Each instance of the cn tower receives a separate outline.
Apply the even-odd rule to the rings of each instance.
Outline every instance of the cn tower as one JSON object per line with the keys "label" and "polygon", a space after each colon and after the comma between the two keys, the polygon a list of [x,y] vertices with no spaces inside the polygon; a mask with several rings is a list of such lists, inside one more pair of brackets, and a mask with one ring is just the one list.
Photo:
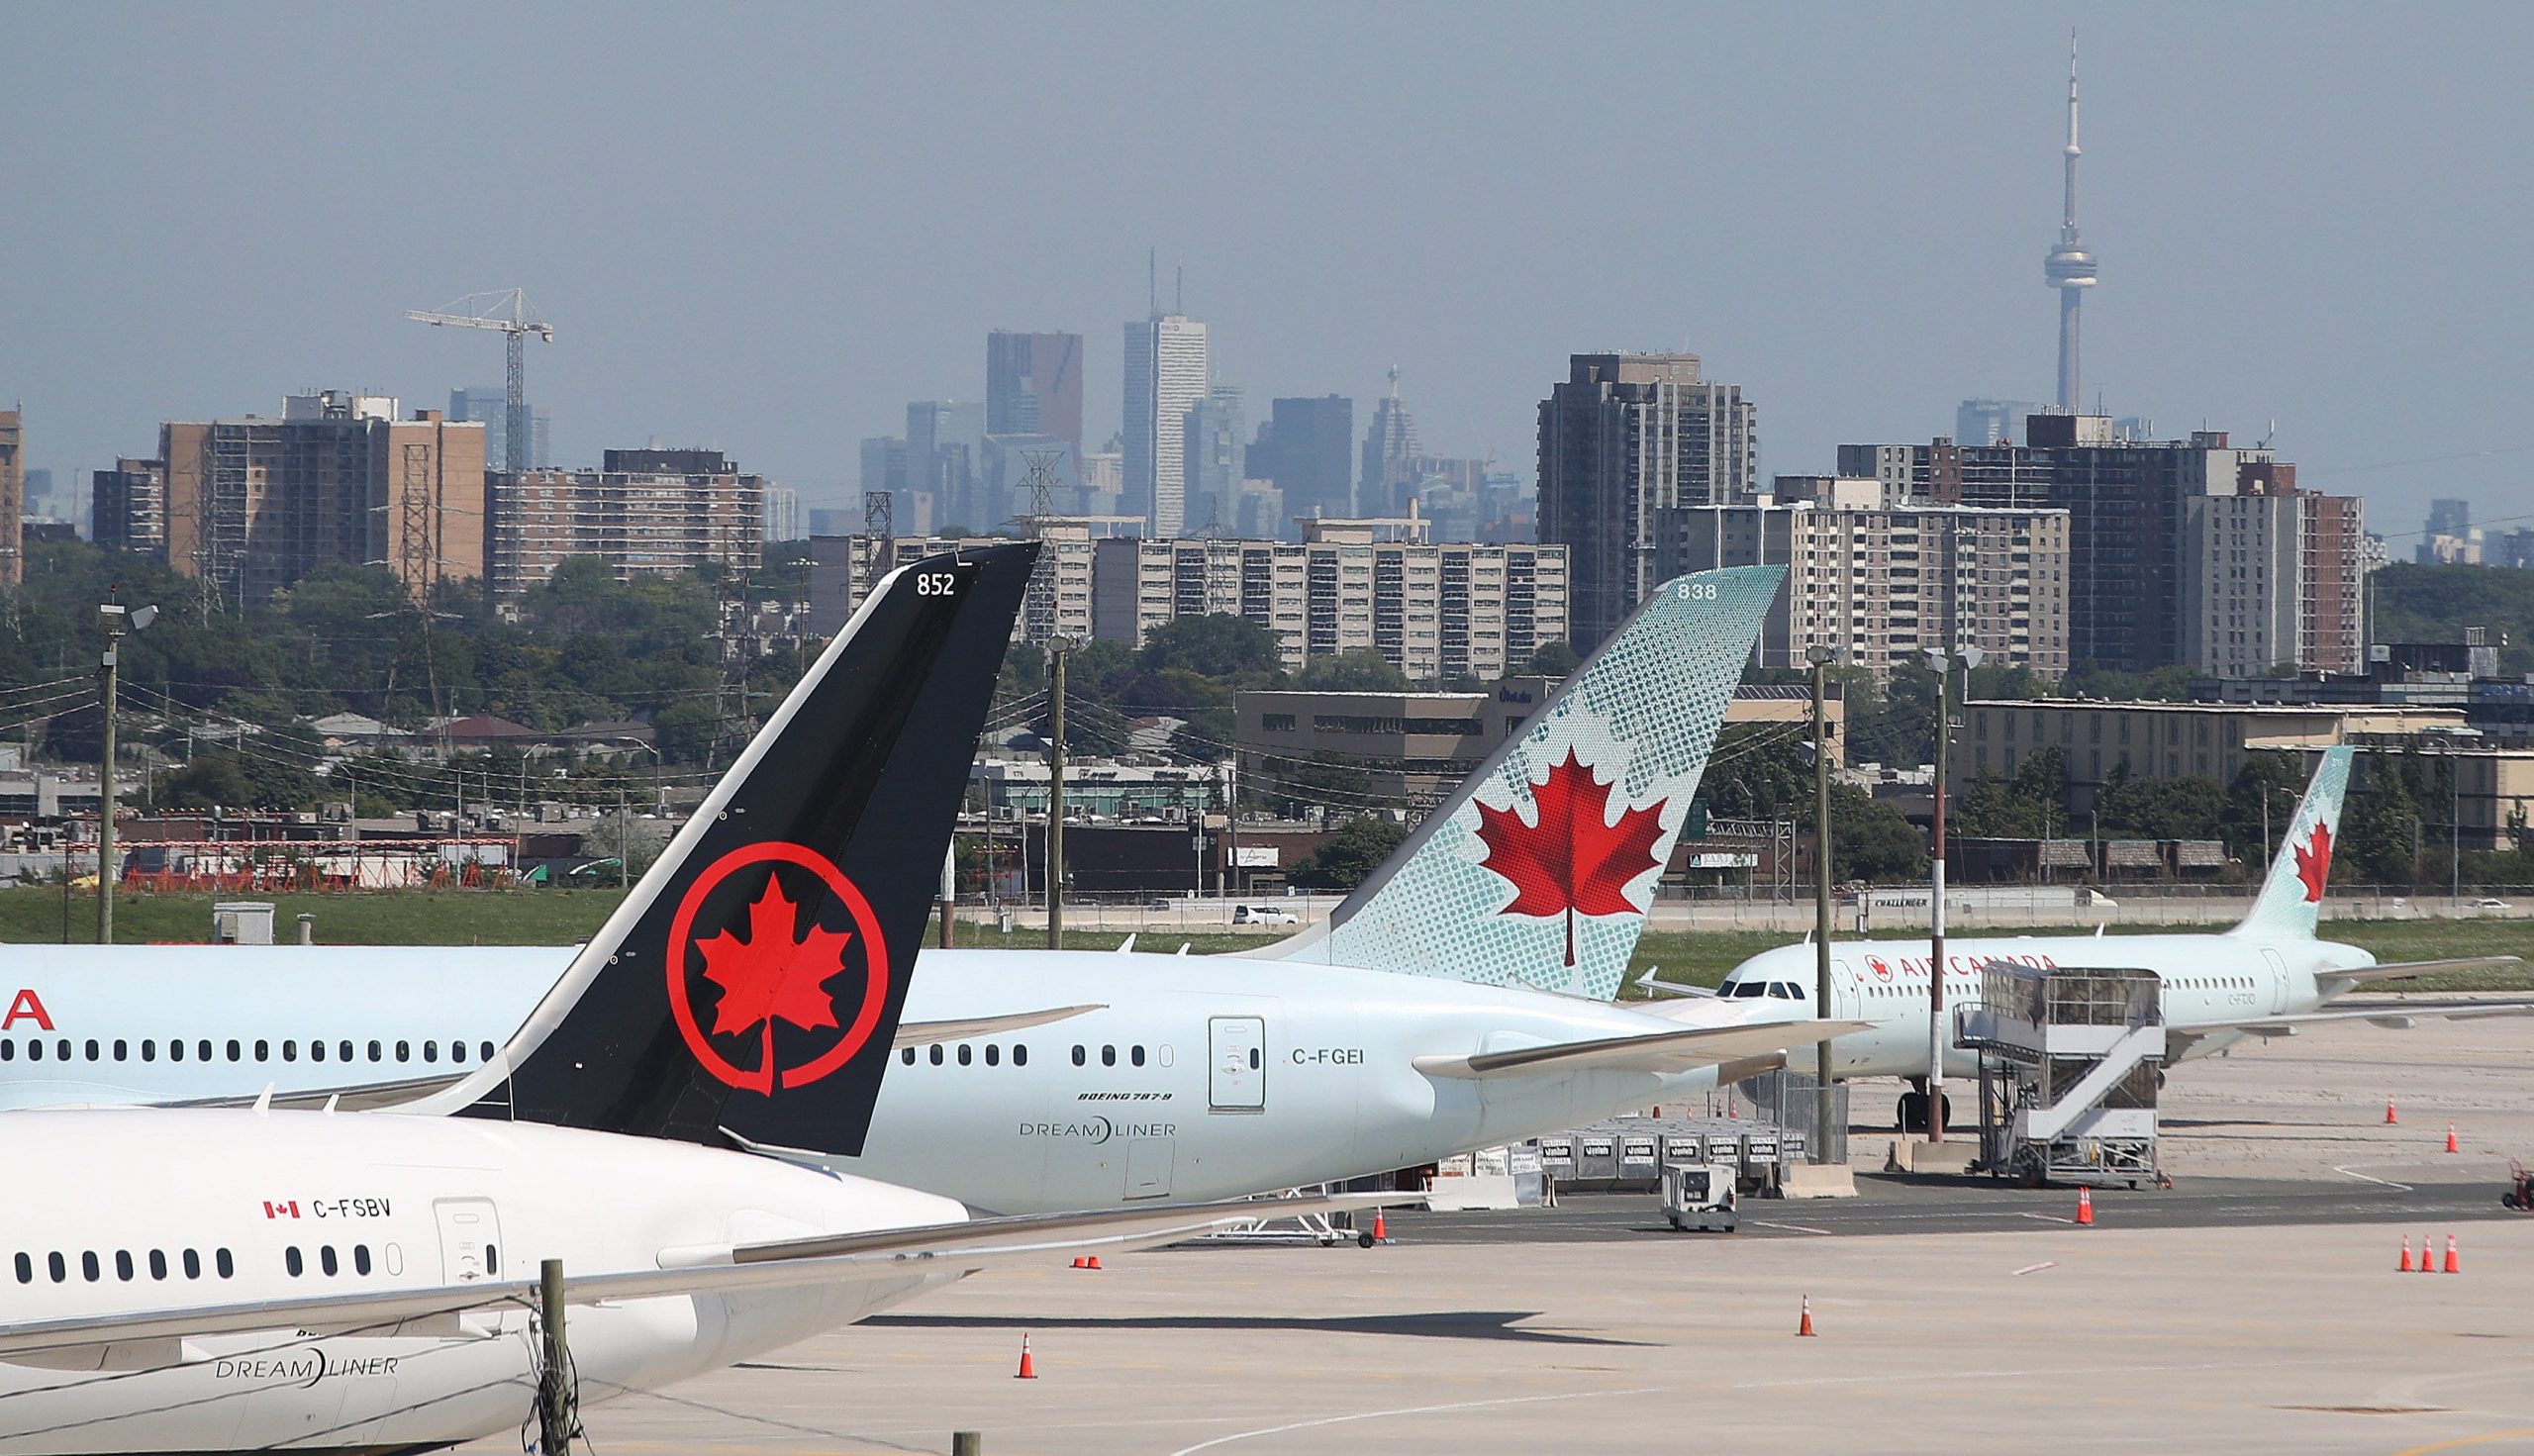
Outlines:
{"label": "cn tower", "polygon": [[2096,283],[2095,255],[2084,244],[2079,226],[2079,125],[2076,47],[2072,34],[2068,104],[2067,137],[2064,152],[2064,192],[2063,217],[2057,243],[2044,260],[2047,283],[2059,291],[2061,300],[2058,368],[2058,407],[2073,414],[2081,410],[2082,376],[2080,360],[2081,305],[2084,291]]}

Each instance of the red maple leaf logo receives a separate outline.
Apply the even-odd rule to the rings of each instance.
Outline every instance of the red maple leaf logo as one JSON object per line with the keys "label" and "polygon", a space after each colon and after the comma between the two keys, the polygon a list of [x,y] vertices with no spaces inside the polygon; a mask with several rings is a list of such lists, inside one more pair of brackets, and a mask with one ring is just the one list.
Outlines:
{"label": "red maple leaf logo", "polygon": [[730,928],[696,944],[704,959],[703,975],[723,988],[714,1017],[714,1035],[735,1034],[763,1025],[764,1067],[770,1074],[773,1064],[774,1021],[779,1019],[805,1030],[839,1026],[832,1000],[822,984],[843,971],[842,952],[851,935],[814,923],[799,932],[797,908],[785,897],[778,878],[770,874],[764,892],[748,907],[748,935],[743,941]]}
{"label": "red maple leaf logo", "polygon": [[1640,908],[1624,895],[1625,884],[1648,869],[1660,867],[1651,850],[1661,833],[1662,800],[1648,807],[1623,809],[1616,824],[1607,823],[1612,783],[1604,783],[1580,763],[1571,747],[1543,782],[1532,786],[1537,821],[1526,825],[1515,809],[1498,809],[1478,802],[1481,823],[1477,833],[1489,852],[1481,863],[1514,885],[1516,895],[1499,914],[1566,918],[1566,965],[1575,965],[1575,917],[1640,913]]}
{"label": "red maple leaf logo", "polygon": [[2304,900],[2308,903],[2321,903],[2328,874],[2332,847],[2331,833],[2324,825],[2317,823],[2311,831],[2310,844],[2292,844],[2296,871],[2305,888]]}

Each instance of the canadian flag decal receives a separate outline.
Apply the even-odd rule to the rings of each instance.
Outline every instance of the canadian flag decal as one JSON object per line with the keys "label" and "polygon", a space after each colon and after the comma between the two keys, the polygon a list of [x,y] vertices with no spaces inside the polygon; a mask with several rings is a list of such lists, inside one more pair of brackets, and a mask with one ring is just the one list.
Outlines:
{"label": "canadian flag decal", "polygon": [[299,1207],[296,1201],[265,1201],[263,1207],[265,1215],[269,1220],[284,1217],[297,1218],[301,1216]]}

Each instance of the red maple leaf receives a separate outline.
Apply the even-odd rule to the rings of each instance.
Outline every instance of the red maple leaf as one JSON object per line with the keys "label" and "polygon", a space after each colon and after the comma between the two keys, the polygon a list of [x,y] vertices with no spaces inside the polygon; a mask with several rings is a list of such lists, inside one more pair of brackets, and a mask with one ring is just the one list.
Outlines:
{"label": "red maple leaf", "polygon": [[1567,934],[1566,965],[1575,965],[1574,920],[1577,915],[1597,916],[1639,913],[1640,909],[1624,895],[1624,886],[1647,869],[1659,867],[1651,849],[1661,834],[1661,800],[1648,807],[1623,809],[1616,824],[1607,823],[1611,788],[1579,763],[1571,747],[1543,782],[1532,786],[1536,823],[1525,824],[1515,809],[1498,809],[1478,802],[1481,823],[1477,833],[1489,852],[1481,863],[1514,885],[1516,895],[1499,914],[1543,917],[1565,915]]}
{"label": "red maple leaf", "polygon": [[749,909],[747,937],[741,940],[731,927],[697,944],[705,959],[704,975],[722,988],[712,1031],[717,1035],[739,1033],[763,1023],[764,1075],[772,1077],[774,1021],[779,1019],[801,1028],[839,1027],[831,998],[821,987],[842,970],[842,949],[851,936],[814,923],[797,934],[797,908],[784,896],[778,878],[770,875],[765,890]]}
{"label": "red maple leaf", "polygon": [[2312,829],[2309,848],[2307,844],[2292,844],[2296,871],[2305,888],[2306,903],[2321,903],[2329,869],[2332,845],[2330,832],[2324,825],[2317,823]]}

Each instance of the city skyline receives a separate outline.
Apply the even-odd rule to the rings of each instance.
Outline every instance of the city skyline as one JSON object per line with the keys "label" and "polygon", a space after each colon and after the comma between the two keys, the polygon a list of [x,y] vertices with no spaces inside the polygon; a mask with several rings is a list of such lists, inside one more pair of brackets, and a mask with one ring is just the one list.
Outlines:
{"label": "city skyline", "polygon": [[[1336,393],[1369,405],[1401,364],[1427,449],[1524,465],[1538,379],[1575,351],[1690,348],[1744,385],[1764,416],[1763,475],[1827,470],[1839,443],[1932,437],[1964,398],[2051,398],[2055,310],[2033,281],[2034,225],[2061,191],[2068,20],[2004,6],[1848,15],[1835,29],[1779,16],[1610,14],[1580,24],[1404,6],[1367,19],[1357,51],[1414,49],[1431,78],[1349,64],[1326,75],[1324,105],[1292,109],[1280,90],[1320,49],[1328,11],[1220,16],[1174,40],[1141,8],[1012,19],[981,39],[954,17],[781,15],[703,59],[684,49],[704,21],[633,9],[602,38],[571,8],[520,17],[522,42],[559,71],[550,94],[524,94],[454,64],[469,35],[354,15],[319,31],[278,12],[33,13],[22,26],[29,77],[2,102],[25,140],[10,163],[7,396],[26,402],[28,465],[74,478],[147,450],[154,420],[238,415],[320,381],[432,400],[489,377],[497,340],[403,324],[400,311],[477,288],[529,285],[559,331],[530,355],[530,393],[565,424],[553,458],[572,466],[629,437],[731,448],[821,506],[849,500],[857,463],[831,439],[894,434],[908,399],[983,397],[977,338],[995,328],[1082,334],[1086,443],[1120,423],[1118,327],[1145,313],[1147,246],[1185,265],[1187,312],[1211,325],[1215,376],[1258,400]],[[2397,541],[2434,497],[2466,497],[2490,525],[2512,517],[2527,448],[2500,425],[2523,390],[2522,282],[2481,265],[2478,241],[2521,232],[2528,204],[2507,174],[2526,138],[2501,61],[2534,27],[2508,11],[2284,25],[2280,7],[2147,7],[2086,22],[2087,230],[2120,264],[2086,309],[2088,407],[2276,440],[2317,485],[2368,494]],[[276,160],[307,127],[346,137],[429,132],[471,189],[596,228],[500,229],[484,207],[416,213],[382,204],[357,150],[300,173],[281,201],[197,198],[194,229],[99,231],[86,224],[145,198],[185,196],[199,167]],[[1663,189],[1631,191],[1629,230],[1495,226],[1487,220],[1586,215],[1629,170],[1538,118],[1596,114],[1587,96],[1650,126],[1757,134],[1767,145],[1689,148]],[[1086,142],[1046,174],[1015,178],[991,207],[905,180],[973,170],[1025,96]],[[918,50],[955,59],[919,134],[867,147],[911,102],[910,82],[856,57]],[[1130,136],[1095,99],[1131,71],[1181,126]],[[607,228],[634,196],[711,180],[717,207]],[[697,103],[660,108],[611,79],[661,65],[695,71]],[[207,104],[211,77],[269,68],[284,37],[308,75]],[[391,38],[414,56],[388,78],[328,64]],[[1326,180],[1300,215],[1275,152],[1309,157]],[[907,201],[838,235],[834,202],[879,192]],[[131,87],[79,86],[78,57],[111,51]],[[1226,81],[1194,62],[1231,40],[1260,59]],[[763,90],[734,108],[700,98],[762,72]],[[1661,40],[1695,28],[1700,60]],[[2248,56],[2279,84],[2241,86]]]}

